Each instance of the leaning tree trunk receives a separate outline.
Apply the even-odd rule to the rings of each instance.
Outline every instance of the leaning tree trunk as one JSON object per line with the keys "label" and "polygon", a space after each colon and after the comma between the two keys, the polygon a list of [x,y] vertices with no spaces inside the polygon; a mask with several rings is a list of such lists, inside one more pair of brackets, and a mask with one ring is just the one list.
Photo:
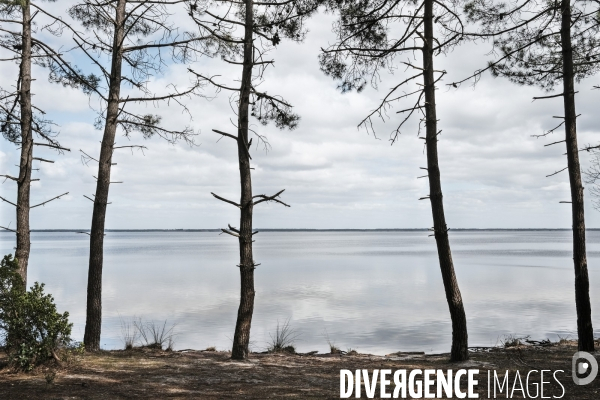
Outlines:
{"label": "leaning tree trunk", "polygon": [[121,80],[122,58],[122,46],[125,29],[124,23],[126,0],[118,0],[117,4],[113,42],[113,49],[109,88],[109,92],[104,133],[101,145],[96,190],[94,201],[92,221],[90,236],[90,251],[87,296],[86,323],[84,337],[84,344],[87,351],[96,351],[100,349],[100,342],[102,315],[102,280],[103,258],[103,246],[106,212],[108,201],[113,150],[119,112],[119,101]]}
{"label": "leaning tree trunk", "polygon": [[21,56],[19,97],[21,118],[20,122],[21,134],[21,152],[19,170],[16,215],[17,219],[16,224],[17,237],[15,257],[18,261],[20,274],[26,286],[27,272],[30,249],[30,224],[29,220],[30,206],[30,191],[33,154],[31,86],[31,21],[29,1],[25,1],[23,6],[22,51]]}
{"label": "leaning tree trunk", "polygon": [[424,33],[425,39],[423,49],[424,86],[425,97],[426,137],[428,175],[430,190],[430,198],[434,227],[434,234],[436,241],[440,266],[441,271],[452,322],[452,338],[451,361],[463,361],[468,359],[468,339],[466,318],[461,295],[454,270],[452,258],[444,212],[437,148],[437,124],[435,94],[435,85],[433,61],[433,0],[425,0],[424,15]]}
{"label": "leaning tree trunk", "polygon": [[562,19],[561,24],[561,40],[563,60],[563,92],[565,119],[565,128],[569,178],[571,191],[572,213],[573,247],[573,256],[575,275],[575,294],[577,315],[578,343],[579,351],[594,351],[594,340],[591,313],[591,307],[589,293],[589,282],[586,253],[584,207],[583,190],[578,153],[577,137],[573,63],[573,54],[571,42],[571,12],[570,1],[564,0],[561,6]]}
{"label": "leaning tree trunk", "polygon": [[248,358],[250,333],[255,294],[254,285],[254,272],[255,268],[252,251],[252,217],[253,213],[252,190],[250,163],[248,151],[248,117],[253,61],[253,0],[246,0],[244,51],[243,69],[239,103],[238,132],[238,155],[240,175],[241,193],[240,206],[241,206],[239,242],[240,254],[240,275],[241,281],[240,300],[232,350],[232,359],[244,359]]}

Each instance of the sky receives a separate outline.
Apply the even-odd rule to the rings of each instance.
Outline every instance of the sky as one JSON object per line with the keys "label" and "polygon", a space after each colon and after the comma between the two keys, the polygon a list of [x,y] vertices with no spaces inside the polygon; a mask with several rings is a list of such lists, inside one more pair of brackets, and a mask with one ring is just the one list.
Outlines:
{"label": "sky", "polygon": [[[426,162],[422,140],[418,138],[416,120],[407,124],[395,145],[388,140],[400,117],[392,110],[385,121],[375,124],[376,136],[356,128],[359,122],[375,107],[390,87],[405,77],[403,68],[382,76],[377,89],[368,86],[362,93],[339,93],[336,82],[319,71],[318,58],[319,50],[335,40],[330,28],[335,17],[321,13],[308,22],[309,33],[301,45],[284,40],[270,55],[276,64],[266,72],[262,89],[284,97],[301,117],[299,125],[293,132],[255,123],[252,128],[269,139],[270,150],[252,146],[254,194],[273,194],[285,188],[281,198],[292,207],[262,203],[254,209],[254,226],[260,228],[372,229],[379,228],[429,228],[432,224],[430,202],[417,200],[428,194],[427,179],[418,179]],[[532,138],[557,125],[552,116],[561,115],[561,98],[532,102],[532,97],[544,94],[540,89],[519,86],[485,73],[475,87],[466,84],[450,91],[444,84],[467,77],[489,60],[490,43],[468,43],[436,59],[437,67],[448,72],[436,94],[440,134],[439,152],[444,204],[449,228],[571,228],[571,205],[558,203],[570,200],[567,171],[549,177],[545,176],[566,167],[565,144],[543,146],[565,138],[562,129],[545,138]],[[124,182],[111,185],[106,229],[211,229],[238,225],[239,210],[212,197],[211,192],[233,199],[239,199],[239,175],[235,142],[213,133],[212,129],[235,132],[230,120],[235,119],[226,93],[206,92],[212,98],[198,97],[185,100],[189,115],[174,105],[147,105],[148,111],[162,116],[163,127],[192,126],[198,133],[194,147],[182,143],[170,144],[156,137],[145,141],[139,134],[116,138],[117,145],[146,145],[145,152],[122,150],[115,152],[112,180]],[[93,127],[94,115],[86,94],[47,82],[45,71],[35,67],[33,87],[34,103],[58,124],[60,144],[72,150],[63,154],[37,147],[35,156],[56,160],[54,164],[35,162],[34,177],[41,180],[32,184],[32,205],[69,191],[69,195],[31,211],[31,229],[90,229],[93,202],[86,199],[94,194],[97,163],[82,163],[81,150],[97,158],[103,133]],[[600,91],[591,89],[600,82],[597,76],[576,84],[579,145],[594,144],[599,142],[600,117],[597,108]],[[221,82],[236,85],[241,68],[205,57],[191,66],[196,71],[221,75]],[[185,65],[170,65],[163,75],[152,79],[148,86],[156,93],[164,93],[169,82],[184,88],[191,81]],[[0,174],[18,175],[18,149],[3,139],[0,150]],[[13,86],[18,66],[4,61],[0,65],[0,86]],[[600,228],[600,214],[592,206],[590,192],[585,188],[587,228]],[[15,227],[14,207],[4,202],[0,206],[0,225]],[[0,187],[0,196],[16,201],[16,184],[8,179]],[[592,164],[591,154],[581,152],[582,171]],[[68,36],[50,40],[68,47]],[[179,16],[178,25],[190,26],[185,16]]]}

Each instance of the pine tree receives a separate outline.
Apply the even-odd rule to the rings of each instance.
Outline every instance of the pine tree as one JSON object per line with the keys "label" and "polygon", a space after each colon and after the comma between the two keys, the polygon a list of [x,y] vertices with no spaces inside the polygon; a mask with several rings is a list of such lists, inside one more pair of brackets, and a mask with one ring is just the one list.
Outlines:
{"label": "pine tree", "polygon": [[[567,167],[547,176],[553,176],[564,170],[568,170],[571,193],[571,204],[573,241],[573,257],[575,276],[575,296],[577,313],[578,345],[581,351],[593,351],[594,345],[586,251],[584,204],[584,195],[580,168],[576,121],[575,83],[596,73],[600,68],[600,27],[596,2],[587,0],[569,1],[537,1],[525,0],[510,4],[488,0],[476,0],[466,4],[465,9],[468,19],[480,25],[480,31],[469,36],[476,38],[491,38],[498,55],[497,59],[489,62],[487,67],[475,72],[475,79],[488,69],[495,76],[505,77],[518,84],[539,87],[548,92],[560,85],[563,92],[533,98],[537,100],[562,99],[564,112],[561,123],[541,136],[549,135],[564,125],[565,129],[565,139],[554,143],[566,143]],[[455,82],[454,86],[469,79]]]}
{"label": "pine tree", "polygon": [[381,0],[367,1],[330,0],[329,8],[338,11],[340,16],[334,27],[337,38],[336,43],[325,49],[320,58],[322,70],[333,78],[341,81],[340,88],[342,92],[354,90],[361,92],[369,83],[376,87],[379,74],[386,69],[404,68],[409,71],[386,95],[380,104],[359,124],[375,134],[372,118],[380,117],[386,119],[387,112],[397,103],[410,102],[409,106],[396,112],[400,118],[391,136],[392,144],[396,142],[403,126],[412,117],[420,117],[419,131],[424,124],[427,159],[427,171],[430,193],[419,200],[430,199],[433,220],[433,235],[436,241],[439,262],[452,323],[451,361],[468,360],[468,337],[466,316],[454,268],[444,211],[438,151],[439,136],[435,90],[445,72],[434,68],[435,55],[448,51],[460,41],[463,29],[462,22],[452,8],[452,3],[438,0],[396,1]]}
{"label": "pine tree", "polygon": [[[16,228],[0,227],[16,234],[16,244],[15,257],[19,265],[19,273],[26,285],[31,244],[30,237],[30,210],[43,205],[69,194],[64,193],[36,205],[30,204],[31,182],[40,180],[32,177],[32,171],[36,170],[33,165],[34,161],[53,163],[54,161],[34,156],[34,146],[42,146],[56,150],[61,153],[70,150],[64,147],[57,141],[53,123],[46,116],[44,111],[34,105],[32,101],[32,65],[48,67],[50,81],[54,80],[54,70],[64,70],[76,75],[78,71],[65,61],[58,52],[40,38],[37,30],[33,28],[35,18],[42,9],[40,5],[29,0],[7,0],[0,3],[0,19],[3,24],[0,28],[0,48],[10,55],[4,62],[17,62],[20,66],[14,89],[0,88],[0,129],[4,138],[20,147],[19,176],[13,176],[6,174],[0,175],[17,183],[17,198],[16,203],[0,197],[4,201],[16,207]],[[54,34],[60,34],[52,29],[52,24],[42,24],[44,30]],[[70,86],[77,86],[78,82],[70,81]],[[35,137],[41,140],[36,142]]]}
{"label": "pine tree", "polygon": [[[152,77],[163,74],[170,63],[175,62],[187,63],[204,54],[212,55],[212,41],[196,34],[179,30],[172,15],[180,5],[181,1],[155,0],[117,0],[111,1],[92,0],[73,5],[67,13],[85,28],[87,33],[80,33],[75,24],[70,24],[59,17],[53,16],[57,22],[70,32],[76,47],[98,71],[96,87],[90,89],[90,94],[96,98],[100,105],[95,123],[96,128],[104,130],[98,158],[83,152],[84,161],[98,163],[96,192],[93,198],[85,196],[94,203],[90,235],[90,251],[87,296],[86,323],[84,337],[85,348],[89,351],[99,350],[102,318],[102,281],[104,232],[110,184],[115,182],[111,181],[111,168],[114,164],[113,155],[116,150],[127,148],[144,149],[139,145],[115,146],[115,140],[118,130],[126,137],[137,131],[145,138],[158,136],[172,143],[182,139],[192,145],[195,132],[189,127],[171,129],[160,126],[161,116],[157,114],[140,114],[131,109],[131,104],[148,103],[177,103],[188,113],[190,112],[182,101],[185,97],[197,94],[201,84],[196,81],[189,87],[181,90],[171,84],[164,94],[152,93],[147,86]],[[66,71],[58,72],[58,78],[68,82],[72,77]],[[125,95],[125,88],[130,93]]]}
{"label": "pine tree", "polygon": [[[247,359],[249,352],[249,342],[255,295],[254,284],[254,271],[257,265],[253,257],[253,235],[259,232],[253,230],[253,209],[256,204],[271,201],[290,207],[278,198],[284,190],[272,195],[253,195],[251,175],[251,146],[249,122],[251,116],[264,125],[273,121],[278,128],[295,129],[300,117],[293,112],[291,105],[281,97],[257,90],[264,72],[274,61],[265,58],[270,50],[279,45],[282,40],[302,41],[306,32],[304,22],[319,6],[319,0],[261,1],[247,0],[242,1],[219,1],[189,2],[189,13],[197,24],[203,36],[209,36],[220,43],[223,62],[241,66],[241,83],[239,87],[219,82],[214,78],[193,71],[201,81],[211,84],[216,90],[231,92],[237,113],[237,134],[230,134],[220,130],[212,129],[217,133],[235,140],[237,144],[241,194],[239,203],[212,193],[214,197],[240,209],[240,229],[229,226],[223,232],[238,238],[240,251],[240,264],[241,293],[232,349],[232,359]],[[265,136],[253,131],[258,141],[269,146]]]}

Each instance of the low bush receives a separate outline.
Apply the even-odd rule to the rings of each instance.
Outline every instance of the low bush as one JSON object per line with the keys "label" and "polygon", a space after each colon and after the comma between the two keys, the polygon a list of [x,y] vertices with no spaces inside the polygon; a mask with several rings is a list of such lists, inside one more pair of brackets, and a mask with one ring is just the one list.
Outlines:
{"label": "low bush", "polygon": [[28,371],[52,358],[60,363],[60,359],[57,354],[58,349],[69,346],[72,324],[68,322],[68,311],[62,314],[58,313],[52,295],[44,293],[44,285],[37,282],[27,292],[18,271],[18,262],[9,254],[3,258],[0,264],[0,343],[8,353],[10,364],[17,369]]}

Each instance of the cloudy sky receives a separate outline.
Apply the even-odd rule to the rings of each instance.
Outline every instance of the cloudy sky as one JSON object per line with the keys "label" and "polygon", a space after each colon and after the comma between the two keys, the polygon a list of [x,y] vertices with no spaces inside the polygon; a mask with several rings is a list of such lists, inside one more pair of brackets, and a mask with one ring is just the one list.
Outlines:
{"label": "cloudy sky", "polygon": [[[339,94],[336,83],[318,69],[318,50],[335,40],[331,32],[332,15],[319,14],[308,23],[310,32],[302,45],[284,41],[271,54],[277,63],[265,74],[264,90],[282,95],[302,118],[296,131],[282,131],[272,126],[254,125],[255,130],[267,136],[272,149],[252,148],[254,193],[271,194],[286,188],[282,198],[291,208],[261,203],[255,210],[255,226],[266,228],[426,228],[432,226],[429,202],[417,200],[428,193],[426,179],[417,179],[426,163],[422,140],[417,138],[416,120],[407,125],[397,143],[390,147],[389,136],[400,118],[392,111],[387,122],[376,124],[377,138],[355,127],[382,99],[387,89],[403,78],[403,69],[381,77],[378,91],[369,87],[362,93]],[[439,150],[446,215],[449,228],[570,228],[570,206],[558,202],[570,199],[567,171],[551,177],[546,176],[567,166],[564,145],[542,146],[564,138],[563,130],[541,140],[531,137],[555,126],[553,115],[561,115],[561,99],[532,102],[532,97],[542,93],[536,88],[521,87],[485,74],[475,89],[467,85],[449,92],[442,84],[437,94],[440,135]],[[193,229],[217,228],[238,222],[238,210],[211,197],[210,191],[234,199],[239,198],[239,179],[235,143],[214,133],[210,129],[234,131],[229,119],[236,119],[223,92],[213,99],[197,98],[186,100],[192,119],[175,106],[148,106],[150,112],[162,115],[164,127],[179,127],[189,124],[200,133],[193,148],[183,143],[172,145],[156,137],[145,141],[138,135],[117,138],[117,145],[140,144],[148,147],[144,153],[121,150],[114,155],[113,180],[125,182],[111,186],[106,228],[120,229],[176,228]],[[89,229],[93,204],[83,196],[94,194],[97,165],[82,163],[80,149],[97,158],[102,132],[94,129],[88,98],[79,92],[48,83],[43,70],[35,69],[34,102],[60,125],[60,144],[72,150],[62,155],[36,147],[36,156],[57,160],[54,164],[43,163],[33,177],[42,179],[32,185],[32,205],[68,191],[70,195],[31,211],[31,224],[33,229]],[[579,146],[599,142],[600,113],[596,112],[600,91],[591,90],[598,76],[577,85]],[[437,67],[448,71],[444,84],[465,77],[487,62],[490,45],[468,44],[436,59]],[[204,59],[193,65],[193,70],[220,74],[223,83],[234,83],[241,71],[218,60]],[[171,81],[182,87],[190,83],[185,66],[175,65],[150,83],[151,90],[162,93]],[[3,140],[0,153],[0,173],[17,174],[18,149]],[[16,65],[5,62],[0,64],[0,84],[5,88],[14,84]],[[593,207],[586,187],[586,226],[600,229],[600,215]],[[0,204],[0,225],[15,227],[13,206]],[[7,180],[0,187],[0,195],[13,201],[16,196],[16,183]],[[582,169],[587,169],[592,161],[587,153],[582,153]],[[178,24],[187,25],[185,17]]]}

